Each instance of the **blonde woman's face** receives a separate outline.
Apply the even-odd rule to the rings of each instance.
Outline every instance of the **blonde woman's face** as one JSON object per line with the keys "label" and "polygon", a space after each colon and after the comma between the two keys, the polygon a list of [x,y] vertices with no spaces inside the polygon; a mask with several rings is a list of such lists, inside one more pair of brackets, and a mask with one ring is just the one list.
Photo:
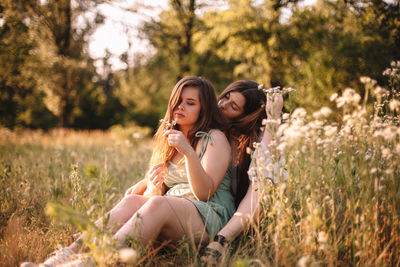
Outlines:
{"label": "blonde woman's face", "polygon": [[233,91],[228,93],[223,97],[219,100],[218,105],[225,117],[229,119],[230,120],[237,118],[243,114],[244,110],[245,103],[246,101],[244,96],[239,92],[237,92]]}
{"label": "blonde woman's face", "polygon": [[192,127],[197,121],[200,113],[201,107],[199,95],[199,89],[194,87],[185,87],[182,92],[178,105],[175,108],[173,112],[173,117],[178,126]]}

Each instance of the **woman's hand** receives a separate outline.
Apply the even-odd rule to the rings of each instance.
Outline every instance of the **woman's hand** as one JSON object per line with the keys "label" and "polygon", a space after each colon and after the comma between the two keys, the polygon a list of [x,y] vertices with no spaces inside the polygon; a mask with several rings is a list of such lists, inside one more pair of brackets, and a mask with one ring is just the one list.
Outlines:
{"label": "woman's hand", "polygon": [[147,180],[145,179],[143,179],[137,183],[129,188],[125,193],[125,196],[132,194],[143,195],[143,194],[146,189],[147,185]]}
{"label": "woman's hand", "polygon": [[190,155],[189,154],[194,152],[194,150],[183,133],[181,131],[177,130],[169,130],[164,133],[164,136],[168,139],[168,144],[173,147],[180,153],[186,156]]}
{"label": "woman's hand", "polygon": [[153,165],[149,170],[146,175],[146,177],[148,180],[150,182],[156,187],[160,189],[164,188],[163,187],[163,184],[167,170],[166,164],[164,163],[158,163],[160,164]]}
{"label": "woman's hand", "polygon": [[283,106],[283,98],[282,94],[278,93],[277,93],[275,94],[274,95],[274,99],[272,99],[273,95],[272,94],[268,94],[267,97],[266,112],[268,119],[276,119],[280,118],[282,112]]}

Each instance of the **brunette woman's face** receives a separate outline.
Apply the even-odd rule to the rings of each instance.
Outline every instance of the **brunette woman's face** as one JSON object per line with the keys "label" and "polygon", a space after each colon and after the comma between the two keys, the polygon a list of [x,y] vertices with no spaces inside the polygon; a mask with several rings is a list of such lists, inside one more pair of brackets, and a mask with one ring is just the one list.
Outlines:
{"label": "brunette woman's face", "polygon": [[175,108],[173,112],[173,117],[178,126],[192,127],[197,121],[200,113],[201,107],[199,95],[199,89],[194,87],[185,87],[182,91],[178,105]]}
{"label": "brunette woman's face", "polygon": [[243,114],[244,110],[245,103],[246,101],[244,96],[239,92],[238,92],[233,91],[228,93],[218,101],[218,106],[221,110],[225,117],[229,119],[230,120],[237,118]]}

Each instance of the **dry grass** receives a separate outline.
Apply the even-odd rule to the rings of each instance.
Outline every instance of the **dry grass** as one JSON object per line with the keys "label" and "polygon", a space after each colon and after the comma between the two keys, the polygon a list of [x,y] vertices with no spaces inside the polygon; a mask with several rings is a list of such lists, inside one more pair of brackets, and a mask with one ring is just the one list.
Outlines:
{"label": "dry grass", "polygon": [[[392,87],[388,89],[379,88],[374,81],[364,76],[361,80],[374,99],[363,99],[350,88],[333,98],[340,112],[333,115],[326,107],[311,115],[306,114],[305,110],[298,108],[278,131],[284,132],[284,137],[273,151],[281,150],[287,164],[288,178],[270,186],[267,194],[263,195],[263,218],[248,233],[235,241],[217,264],[221,266],[400,266],[400,101],[400,62],[393,63],[389,72]],[[71,235],[76,232],[78,223],[72,224],[64,223],[73,220],[94,220],[112,207],[122,195],[125,189],[144,174],[150,154],[150,142],[127,141],[105,132],[54,131],[47,133],[36,131],[11,132],[0,128],[0,266],[14,266],[24,260],[41,261],[59,243],[65,245],[71,242]],[[133,242],[132,247],[141,252],[138,262],[143,266],[200,266],[197,247],[184,240],[173,248],[143,250]],[[107,246],[108,233],[96,233],[97,241],[89,245],[98,265],[115,265],[116,257],[112,246]],[[49,201],[63,203],[64,220],[46,217],[44,210]],[[270,168],[262,159],[273,155],[257,155],[258,164],[252,171],[259,174]],[[332,122],[332,117],[339,118],[338,122]]]}

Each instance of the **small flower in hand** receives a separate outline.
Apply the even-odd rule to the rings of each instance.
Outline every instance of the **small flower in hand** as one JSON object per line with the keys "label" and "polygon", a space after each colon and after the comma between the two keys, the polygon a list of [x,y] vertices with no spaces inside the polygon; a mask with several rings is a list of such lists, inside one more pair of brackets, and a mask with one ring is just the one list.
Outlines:
{"label": "small flower in hand", "polygon": [[176,121],[174,120],[171,121],[173,122],[166,121],[163,119],[161,119],[160,122],[163,123],[165,122],[165,127],[164,129],[165,131],[173,129],[176,124]]}

